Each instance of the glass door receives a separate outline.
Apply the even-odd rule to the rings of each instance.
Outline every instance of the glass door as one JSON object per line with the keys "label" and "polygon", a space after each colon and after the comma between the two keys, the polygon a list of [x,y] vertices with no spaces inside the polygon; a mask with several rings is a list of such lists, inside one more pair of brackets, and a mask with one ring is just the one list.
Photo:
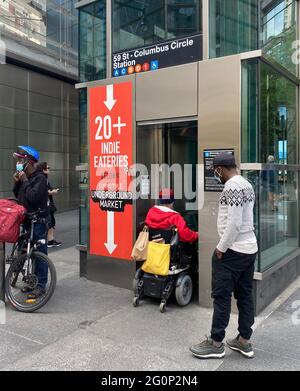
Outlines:
{"label": "glass door", "polygon": [[[197,150],[197,142],[198,128],[197,121],[179,121],[181,122],[163,123],[157,123],[148,125],[139,125],[137,128],[137,163],[144,165],[147,169],[149,175],[150,185],[150,189],[159,188],[170,187],[174,189],[176,198],[175,203],[175,209],[185,217],[189,226],[193,229],[198,230],[198,214],[197,210],[188,210],[187,205],[196,202],[197,170],[198,157]],[[157,201],[154,196],[150,194],[149,197],[137,200],[137,222],[138,226],[144,220],[149,209]],[[155,164],[160,166],[158,177],[151,177],[151,166]],[[157,181],[154,185],[153,181]]]}

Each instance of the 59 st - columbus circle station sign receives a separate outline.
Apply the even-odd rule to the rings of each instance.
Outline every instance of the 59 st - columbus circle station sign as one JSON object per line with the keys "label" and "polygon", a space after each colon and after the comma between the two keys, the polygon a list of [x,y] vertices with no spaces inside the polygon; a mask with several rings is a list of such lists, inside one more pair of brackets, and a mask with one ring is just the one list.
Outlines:
{"label": "59 st - columbus circle station sign", "polygon": [[154,71],[159,69],[182,64],[199,61],[202,59],[202,34],[198,34],[184,38],[175,39],[142,48],[138,48],[128,51],[115,53],[112,58],[112,72],[114,77],[124,76],[130,74],[150,71]]}

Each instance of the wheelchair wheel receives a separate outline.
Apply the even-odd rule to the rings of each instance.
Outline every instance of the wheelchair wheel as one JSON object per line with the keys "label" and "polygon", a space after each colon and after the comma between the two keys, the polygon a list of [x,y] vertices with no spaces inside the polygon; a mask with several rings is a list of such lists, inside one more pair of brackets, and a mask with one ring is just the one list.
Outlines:
{"label": "wheelchair wheel", "polygon": [[[135,277],[133,279],[133,292],[135,293],[140,279],[142,275],[142,271],[140,267],[136,272],[135,275]],[[143,295],[141,291],[139,297],[142,298],[143,296]]]}
{"label": "wheelchair wheel", "polygon": [[160,312],[163,313],[165,312],[166,308],[166,302],[163,302],[163,300],[160,304]]}
{"label": "wheelchair wheel", "polygon": [[134,297],[133,301],[133,305],[134,307],[138,307],[139,305],[139,298],[138,297]]}
{"label": "wheelchair wheel", "polygon": [[185,306],[189,304],[191,300],[193,291],[193,285],[191,277],[187,274],[185,275],[184,275],[179,284],[176,288],[175,293],[176,300],[179,306]]}

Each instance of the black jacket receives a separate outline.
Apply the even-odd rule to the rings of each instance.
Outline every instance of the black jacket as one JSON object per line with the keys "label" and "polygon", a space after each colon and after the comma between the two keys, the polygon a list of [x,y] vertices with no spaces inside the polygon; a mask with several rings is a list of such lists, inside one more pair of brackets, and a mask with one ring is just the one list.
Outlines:
{"label": "black jacket", "polygon": [[30,175],[26,181],[22,182],[20,181],[15,184],[13,191],[15,196],[20,204],[26,208],[27,212],[34,212],[39,209],[44,212],[39,216],[47,216],[47,210],[48,192],[47,179],[44,174],[40,171],[36,171]]}

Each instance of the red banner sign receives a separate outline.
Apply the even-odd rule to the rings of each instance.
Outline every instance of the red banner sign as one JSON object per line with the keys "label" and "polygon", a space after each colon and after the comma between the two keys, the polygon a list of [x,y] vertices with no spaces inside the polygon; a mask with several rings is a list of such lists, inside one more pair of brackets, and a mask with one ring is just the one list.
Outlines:
{"label": "red banner sign", "polygon": [[132,164],[132,82],[126,82],[112,85],[89,88],[90,153],[90,254],[129,260],[133,244],[133,217],[132,194],[129,190],[130,179],[129,168]]}

